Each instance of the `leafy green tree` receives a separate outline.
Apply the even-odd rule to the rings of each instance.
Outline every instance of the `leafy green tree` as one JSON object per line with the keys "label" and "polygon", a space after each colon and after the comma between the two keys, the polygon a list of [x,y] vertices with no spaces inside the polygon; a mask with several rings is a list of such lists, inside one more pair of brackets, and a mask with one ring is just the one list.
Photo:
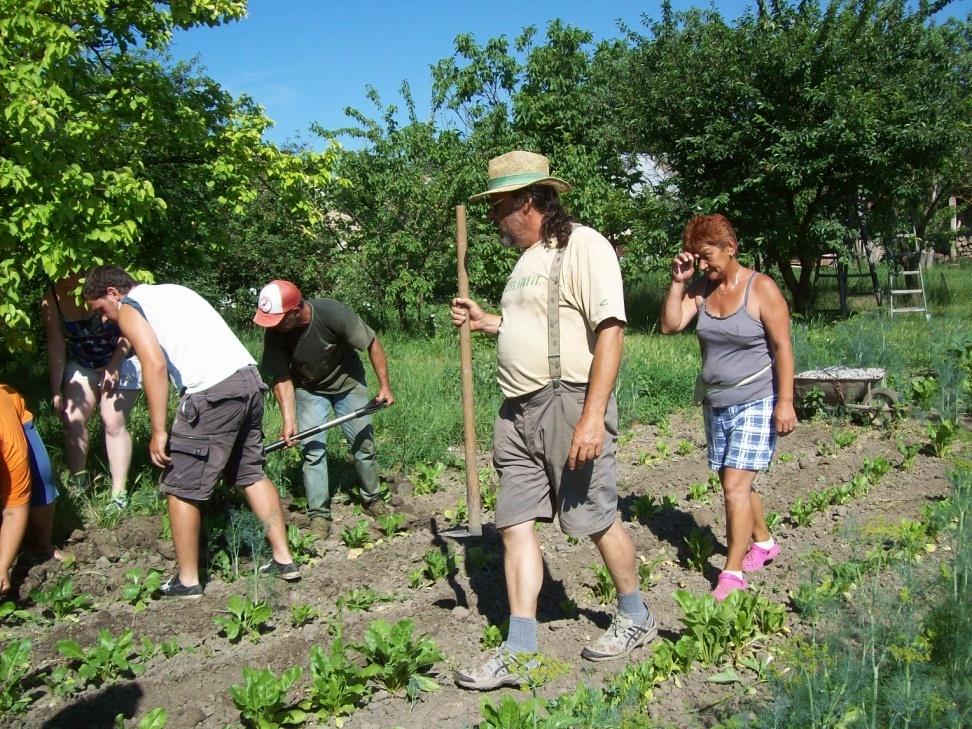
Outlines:
{"label": "leafy green tree", "polygon": [[0,5],[0,96],[5,112],[0,119],[0,215],[0,310],[8,347],[30,342],[31,311],[45,283],[104,259],[171,275],[197,264],[225,242],[226,219],[243,213],[263,188],[274,192],[311,227],[322,215],[314,196],[328,181],[334,152],[289,154],[261,140],[270,123],[260,107],[247,98],[235,99],[187,64],[168,67],[161,56],[175,28],[222,24],[245,15],[246,0],[181,0],[177,2],[85,0],[1,0]]}
{"label": "leafy green tree", "polygon": [[[902,0],[833,1],[823,7],[816,1],[759,3],[730,25],[714,9],[674,13],[666,1],[660,22],[647,23],[647,34],[635,37],[630,61],[615,78],[610,112],[630,151],[652,156],[672,172],[670,183],[682,198],[682,221],[693,212],[725,212],[737,227],[746,251],[755,252],[777,267],[798,311],[807,312],[812,300],[814,265],[824,251],[846,252],[862,225],[859,211],[864,210],[869,233],[889,237],[921,215],[929,218],[958,182],[956,156],[968,156],[971,127],[969,121],[970,24],[952,20],[938,24],[932,17],[949,2],[910,6]],[[909,207],[913,212],[902,220],[902,211]]]}
{"label": "leafy green tree", "polygon": [[[333,274],[334,295],[360,312],[366,319],[381,325],[389,313],[394,324],[403,329],[427,329],[430,314],[456,291],[455,206],[465,202],[469,192],[481,185],[485,163],[477,158],[474,150],[455,130],[440,130],[431,122],[418,120],[407,84],[402,87],[406,105],[406,123],[399,123],[395,106],[385,106],[374,88],[368,92],[381,117],[375,120],[352,108],[347,112],[357,126],[339,131],[364,141],[364,149],[342,153],[335,172],[351,184],[331,189],[326,230],[341,254],[336,256]],[[498,241],[479,240],[486,221],[470,210],[469,238],[479,251],[480,243],[503,257]],[[479,268],[469,274],[480,286],[501,280],[498,274],[479,262]],[[317,129],[323,136],[338,133]],[[471,256],[471,263],[482,259]]]}
{"label": "leafy green tree", "polygon": [[532,25],[524,29],[511,46],[506,37],[492,38],[480,47],[469,33],[456,37],[454,56],[439,61],[433,68],[433,103],[438,111],[452,111],[463,126],[469,141],[485,159],[517,147],[540,151],[550,157],[553,170],[575,186],[566,201],[569,209],[580,220],[597,228],[609,238],[621,243],[629,232],[632,213],[631,193],[642,180],[635,157],[624,152],[602,112],[608,79],[625,48],[617,41],[594,46],[592,33],[554,20],[548,25],[543,43],[536,42],[537,30]]}

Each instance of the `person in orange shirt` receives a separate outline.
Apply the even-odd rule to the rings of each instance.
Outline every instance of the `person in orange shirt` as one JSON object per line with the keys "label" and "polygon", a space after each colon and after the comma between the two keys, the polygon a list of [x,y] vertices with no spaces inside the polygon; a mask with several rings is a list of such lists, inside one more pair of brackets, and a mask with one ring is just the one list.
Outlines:
{"label": "person in orange shirt", "polygon": [[28,410],[21,394],[8,385],[0,383],[0,389],[10,395],[20,416],[24,435],[27,443],[31,480],[31,493],[28,528],[25,538],[26,545],[32,552],[34,556],[45,560],[53,558],[59,560],[63,559],[62,553],[54,547],[52,542],[54,515],[54,504],[59,494],[55,479],[54,472],[47,450],[38,432],[34,426],[32,413]]}
{"label": "person in orange shirt", "polygon": [[21,417],[24,410],[22,399],[13,397],[7,389],[0,390],[0,506],[2,510],[2,520],[0,524],[0,595],[7,593],[11,586],[11,568],[26,533],[31,492],[31,478],[29,454]]}

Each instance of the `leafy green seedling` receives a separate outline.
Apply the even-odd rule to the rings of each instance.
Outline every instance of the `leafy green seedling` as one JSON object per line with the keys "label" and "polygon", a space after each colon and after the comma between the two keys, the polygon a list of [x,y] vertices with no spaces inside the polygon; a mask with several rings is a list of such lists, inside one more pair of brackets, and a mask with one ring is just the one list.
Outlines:
{"label": "leafy green seedling", "polygon": [[497,493],[496,489],[489,485],[484,485],[481,491],[481,503],[484,511],[495,511],[496,505]]}
{"label": "leafy green seedling", "polygon": [[38,620],[37,616],[27,610],[18,609],[13,601],[6,601],[0,605],[0,624],[9,624],[14,625],[29,622],[34,622]]}
{"label": "leafy green seedling", "polygon": [[309,624],[319,617],[319,611],[311,605],[306,603],[292,605],[290,613],[291,625],[296,628]]}
{"label": "leafy green seedling", "polygon": [[840,429],[834,432],[834,442],[838,449],[843,449],[848,447],[856,441],[858,436],[853,430],[847,429]]}
{"label": "leafy green seedling", "polygon": [[90,684],[98,686],[125,678],[137,677],[145,670],[143,665],[131,660],[133,656],[133,631],[128,629],[115,639],[108,630],[100,630],[97,644],[89,649],[83,649],[73,640],[62,640],[57,642],[57,650],[63,656],[71,660],[78,676],[84,685]]}
{"label": "leafy green seedling", "polygon": [[91,594],[83,593],[75,596],[72,576],[65,576],[47,590],[36,588],[29,593],[30,598],[56,621],[72,617],[77,613],[95,608]]}
{"label": "leafy green seedling", "polygon": [[272,615],[272,610],[266,602],[260,601],[255,603],[247,597],[234,595],[229,597],[226,615],[214,616],[213,621],[231,642],[235,642],[245,635],[255,642],[259,640],[261,633],[267,626]]}
{"label": "leafy green seedling", "polygon": [[325,653],[321,646],[315,646],[311,649],[310,658],[311,677],[308,698],[300,704],[300,708],[314,712],[320,721],[325,722],[333,718],[339,720],[343,717],[349,716],[362,704],[369,694],[368,679],[371,672],[361,669],[348,658],[340,634],[332,642],[329,652]]}
{"label": "leafy green seedling", "polygon": [[590,567],[593,573],[594,580],[590,587],[594,598],[598,600],[599,604],[605,605],[614,602],[617,598],[617,593],[616,588],[608,570],[603,564],[595,564]]}
{"label": "leafy green seedling", "polygon": [[443,516],[446,522],[449,526],[454,527],[468,522],[468,507],[465,498],[461,498],[454,509],[444,509]]}
{"label": "leafy green seedling", "polygon": [[672,494],[668,494],[662,497],[662,508],[665,510],[675,510],[678,506],[678,498]]}
{"label": "leafy green seedling", "polygon": [[640,555],[637,567],[640,587],[642,591],[648,590],[656,580],[654,572],[655,568],[664,561],[664,556],[660,556],[650,560]]}
{"label": "leafy green seedling", "polygon": [[9,717],[15,714],[23,713],[34,700],[30,693],[23,688],[23,682],[30,672],[30,657],[32,645],[29,639],[12,640],[0,654],[0,716]]}
{"label": "leafy green seedling", "polygon": [[381,515],[376,519],[386,538],[392,538],[401,532],[405,531],[403,528],[405,521],[405,515],[396,512]]}
{"label": "leafy green seedling", "polygon": [[799,527],[806,526],[812,523],[813,515],[815,510],[809,502],[805,502],[802,498],[798,498],[791,506],[788,513],[790,520],[794,525]]}
{"label": "leafy green seedling", "polygon": [[315,541],[314,535],[302,531],[295,524],[289,524],[287,528],[287,537],[288,547],[293,559],[297,564],[302,565],[309,563],[312,557],[316,556]]}
{"label": "leafy green seedling", "polygon": [[404,691],[410,701],[415,702],[421,693],[436,690],[440,686],[427,674],[435,664],[444,658],[433,641],[423,636],[413,637],[413,622],[404,618],[393,626],[382,620],[373,621],[369,626],[361,643],[355,644],[354,648],[365,658],[374,680],[393,693]]}
{"label": "leafy green seedling", "polygon": [[302,668],[295,666],[283,672],[278,679],[270,669],[255,670],[248,667],[243,668],[244,685],[232,685],[229,690],[235,705],[248,725],[260,729],[277,729],[283,726],[303,723],[306,719],[306,712],[286,702],[288,692],[302,674]]}
{"label": "leafy green seedling", "polygon": [[376,592],[368,586],[363,586],[365,587],[353,589],[338,598],[337,603],[338,607],[352,611],[362,612],[368,610],[370,607],[379,602],[389,602],[395,600],[394,596],[382,595]]}
{"label": "leafy green seedling", "polygon": [[687,563],[689,567],[703,573],[710,557],[714,554],[716,543],[710,531],[694,527],[684,539],[687,549]]}
{"label": "leafy green seedling", "polygon": [[662,506],[657,501],[653,495],[645,494],[640,496],[632,502],[632,511],[639,522],[645,523],[662,510]]}
{"label": "leafy green seedling", "polygon": [[929,410],[934,398],[938,393],[939,389],[937,381],[931,377],[918,377],[911,380],[911,400],[922,410]]}
{"label": "leafy green seedling", "polygon": [[485,651],[493,648],[499,647],[502,643],[504,639],[503,632],[499,626],[490,624],[486,624],[483,628],[482,634],[480,638],[480,645]]}
{"label": "leafy green seedling", "polygon": [[354,526],[345,527],[342,531],[341,536],[341,540],[344,545],[350,548],[358,548],[362,547],[368,542],[370,534],[368,521],[365,519],[359,519]]}
{"label": "leafy green seedling", "polygon": [[512,696],[504,696],[495,706],[490,700],[484,700],[482,706],[483,721],[478,723],[479,729],[532,729],[539,726],[547,726],[546,720],[540,720],[541,702],[537,699],[520,700]]}
{"label": "leafy green seedling", "polygon": [[122,588],[122,596],[124,600],[133,606],[136,613],[146,608],[148,603],[154,599],[161,586],[162,575],[160,571],[152,569],[147,570],[140,568],[127,571],[125,575],[125,582]]}
{"label": "leafy green seedling", "polygon": [[474,574],[484,571],[490,566],[493,561],[493,554],[479,545],[470,545],[466,551],[466,561],[467,569],[470,574]]}
{"label": "leafy green seedling", "polygon": [[901,454],[902,458],[900,465],[901,470],[906,471],[910,470],[921,448],[921,443],[908,444],[898,439],[897,444],[897,451]]}
{"label": "leafy green seedling", "polygon": [[412,478],[415,489],[415,494],[422,495],[436,493],[439,489],[439,479],[445,470],[445,464],[438,462],[420,464],[416,466],[412,473]]}
{"label": "leafy green seedling", "polygon": [[684,439],[680,439],[676,446],[676,454],[680,456],[686,456],[691,454],[695,449],[695,445],[691,441]]}
{"label": "leafy green seedling", "polygon": [[782,516],[777,512],[769,512],[765,514],[765,521],[767,528],[771,531],[775,531],[782,521]]}
{"label": "leafy green seedling", "polygon": [[957,420],[953,419],[943,419],[937,423],[928,423],[926,427],[926,431],[930,439],[930,443],[931,449],[935,456],[941,458],[945,456],[956,439],[958,434],[959,428]]}
{"label": "leafy green seedling", "polygon": [[[157,707],[146,714],[138,723],[136,729],[165,729],[168,722],[168,716],[166,710],[161,707]],[[126,729],[125,716],[120,713],[115,716],[114,725],[115,729]]]}
{"label": "leafy green seedling", "polygon": [[701,503],[708,503],[709,499],[709,489],[707,483],[698,482],[694,482],[689,485],[689,500]]}
{"label": "leafy green seedling", "polygon": [[455,554],[448,548],[444,551],[437,548],[431,548],[423,557],[423,567],[410,573],[410,580],[413,587],[418,587],[424,584],[433,584],[438,580],[453,574],[457,571]]}

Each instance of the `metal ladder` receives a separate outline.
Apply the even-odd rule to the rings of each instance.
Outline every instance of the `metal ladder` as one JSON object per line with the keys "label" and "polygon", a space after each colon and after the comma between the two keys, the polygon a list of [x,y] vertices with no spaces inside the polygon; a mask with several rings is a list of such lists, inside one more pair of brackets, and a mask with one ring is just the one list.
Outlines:
{"label": "metal ladder", "polygon": [[[924,284],[922,258],[920,254],[915,257],[918,267],[914,270],[898,270],[896,265],[889,266],[889,312],[892,317],[896,314],[905,313],[924,313],[927,320],[932,317],[927,308],[927,302]],[[906,306],[895,306],[895,297],[906,299]],[[920,251],[917,242],[917,237],[913,234],[916,250]]]}

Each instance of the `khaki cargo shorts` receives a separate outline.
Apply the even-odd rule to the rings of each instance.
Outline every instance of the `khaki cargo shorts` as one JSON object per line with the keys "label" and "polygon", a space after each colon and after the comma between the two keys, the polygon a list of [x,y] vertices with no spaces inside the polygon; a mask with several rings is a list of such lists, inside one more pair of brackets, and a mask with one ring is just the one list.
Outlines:
{"label": "khaki cargo shorts", "polygon": [[563,533],[576,537],[589,536],[604,531],[615,522],[617,509],[617,479],[616,448],[618,420],[616,399],[611,395],[605,416],[605,435],[602,453],[595,461],[575,470],[568,469],[567,460],[574,429],[582,413],[587,385],[560,382],[558,386],[549,385],[530,395],[504,400],[495,423],[493,457],[500,481],[494,526],[504,528],[531,520],[551,521],[557,513]]}
{"label": "khaki cargo shorts", "polygon": [[160,490],[186,500],[201,501],[209,500],[221,475],[230,484],[246,487],[266,478],[263,468],[264,462],[262,424],[265,386],[255,365],[239,370],[226,379],[203,391],[182,395],[169,437],[169,453],[171,462],[162,475]]}

